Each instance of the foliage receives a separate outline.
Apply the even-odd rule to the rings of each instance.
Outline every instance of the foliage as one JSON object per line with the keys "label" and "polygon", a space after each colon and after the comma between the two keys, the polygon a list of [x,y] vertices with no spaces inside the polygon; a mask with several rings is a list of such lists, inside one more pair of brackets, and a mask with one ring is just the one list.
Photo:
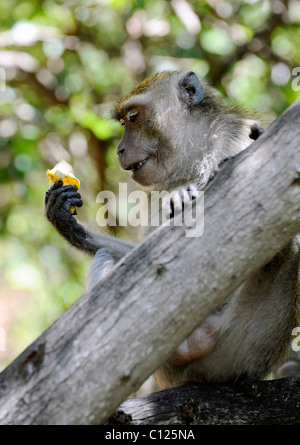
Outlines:
{"label": "foliage", "polygon": [[[163,69],[193,70],[213,83],[231,101],[256,111],[266,126],[298,97],[298,84],[292,81],[299,72],[291,70],[300,65],[300,3],[296,1],[247,0],[241,1],[151,0],[44,0],[0,0],[1,19],[0,26],[0,229],[1,236],[0,267],[0,325],[6,332],[6,351],[0,352],[0,363],[4,366],[47,327],[83,293],[89,260],[66,244],[50,226],[44,217],[42,205],[47,183],[45,171],[62,158],[71,163],[82,184],[81,191],[85,204],[78,217],[82,220],[94,221],[97,210],[96,195],[101,188],[117,190],[118,182],[126,177],[118,169],[115,151],[122,128],[110,119],[110,110],[115,102],[146,76]],[[133,236],[130,232],[122,231],[121,236]]]}

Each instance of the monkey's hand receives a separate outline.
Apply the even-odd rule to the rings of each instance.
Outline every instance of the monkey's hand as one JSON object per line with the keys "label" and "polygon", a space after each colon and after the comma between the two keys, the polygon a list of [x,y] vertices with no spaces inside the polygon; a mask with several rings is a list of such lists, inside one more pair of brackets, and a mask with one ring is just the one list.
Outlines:
{"label": "monkey's hand", "polygon": [[179,215],[180,215],[184,212],[185,206],[187,206],[190,202],[195,201],[198,191],[195,185],[190,183],[187,187],[183,187],[178,190],[176,190],[171,193],[170,206],[170,218],[174,218]]}
{"label": "monkey's hand", "polygon": [[[45,193],[45,214],[48,219],[58,231],[62,235],[72,244],[76,246],[77,242],[74,238],[74,234],[77,230],[82,231],[83,227],[79,225],[75,218],[71,213],[71,206],[81,207],[83,203],[81,199],[81,195],[77,192],[78,189],[76,185],[69,185],[63,186],[63,181],[58,181],[51,186],[51,188]],[[82,233],[79,235],[84,236],[84,234]]]}
{"label": "monkey's hand", "polygon": [[83,205],[78,189],[76,185],[63,185],[63,181],[56,181],[45,194],[45,215],[59,233],[70,243],[77,248],[92,256],[93,256],[101,249],[105,248],[111,251],[113,256],[119,259],[126,255],[133,247],[131,244],[114,238],[107,235],[94,233],[89,231],[75,219],[70,210],[72,206],[79,207]]}

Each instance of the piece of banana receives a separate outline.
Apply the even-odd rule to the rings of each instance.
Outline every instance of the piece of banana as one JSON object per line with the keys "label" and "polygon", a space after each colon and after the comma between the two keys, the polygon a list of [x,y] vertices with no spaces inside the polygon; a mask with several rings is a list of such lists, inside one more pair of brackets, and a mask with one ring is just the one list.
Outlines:
{"label": "piece of banana", "polygon": [[[48,169],[46,173],[49,182],[49,186],[53,185],[56,181],[62,180],[64,185],[76,185],[79,190],[80,185],[80,181],[74,175],[72,166],[63,160],[57,164],[50,170]],[[70,210],[72,215],[76,215],[77,214],[76,210],[76,206],[71,206]]]}

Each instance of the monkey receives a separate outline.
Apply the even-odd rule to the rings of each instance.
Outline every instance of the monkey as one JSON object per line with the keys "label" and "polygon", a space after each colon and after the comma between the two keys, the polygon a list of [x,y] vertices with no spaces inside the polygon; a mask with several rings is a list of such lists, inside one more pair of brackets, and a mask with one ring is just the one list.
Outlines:
{"label": "monkey", "polygon": [[[258,122],[246,112],[237,107],[226,104],[209,84],[192,72],[164,71],[152,75],[134,88],[129,95],[119,101],[111,114],[125,128],[117,150],[119,167],[128,172],[133,180],[150,195],[152,191],[170,191],[182,200],[185,191],[195,188],[204,191],[222,163],[249,147],[264,131]],[[299,324],[299,295],[300,242],[296,237],[264,267],[253,271],[245,281],[226,298],[225,302],[191,333],[155,373],[154,377],[159,389],[163,389],[191,382],[215,382],[234,381],[239,378],[262,379],[276,366],[283,362],[290,350],[292,329]],[[109,236],[90,232],[71,215],[70,206],[82,207],[83,203],[76,186],[62,186],[61,181],[54,184],[45,194],[45,212],[48,219],[62,236],[72,245],[93,257],[88,282],[87,289],[93,288],[111,269],[117,262],[131,251],[134,245]],[[172,202],[169,202],[170,210],[172,215]],[[145,236],[152,230],[150,226]]]}

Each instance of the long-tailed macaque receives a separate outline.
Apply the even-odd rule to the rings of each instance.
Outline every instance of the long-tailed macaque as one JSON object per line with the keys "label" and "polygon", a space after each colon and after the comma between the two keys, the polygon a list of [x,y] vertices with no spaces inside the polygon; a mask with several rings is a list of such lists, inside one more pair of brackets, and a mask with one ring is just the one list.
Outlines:
{"label": "long-tailed macaque", "polygon": [[[224,104],[209,85],[201,80],[192,72],[183,73],[175,71],[158,73],[145,80],[116,105],[112,116],[124,126],[124,133],[117,150],[120,167],[131,174],[132,179],[149,192],[153,190],[169,192],[189,187],[191,183],[199,190],[205,190],[205,186],[223,161],[245,149],[260,134],[260,127],[242,111]],[[292,328],[299,325],[299,266],[300,262],[299,243],[295,238],[268,264],[260,270],[255,271],[228,297],[223,305],[206,319],[179,347],[155,375],[158,386],[164,388],[192,381],[207,382],[227,381],[243,376],[251,378],[262,378],[285,359],[290,349]],[[55,228],[74,246],[93,256],[88,287],[93,287],[106,273],[117,262],[132,249],[131,245],[111,237],[89,232],[70,214],[70,206],[82,206],[81,198],[75,186],[63,186],[59,181],[47,191],[45,201],[46,215]]]}

